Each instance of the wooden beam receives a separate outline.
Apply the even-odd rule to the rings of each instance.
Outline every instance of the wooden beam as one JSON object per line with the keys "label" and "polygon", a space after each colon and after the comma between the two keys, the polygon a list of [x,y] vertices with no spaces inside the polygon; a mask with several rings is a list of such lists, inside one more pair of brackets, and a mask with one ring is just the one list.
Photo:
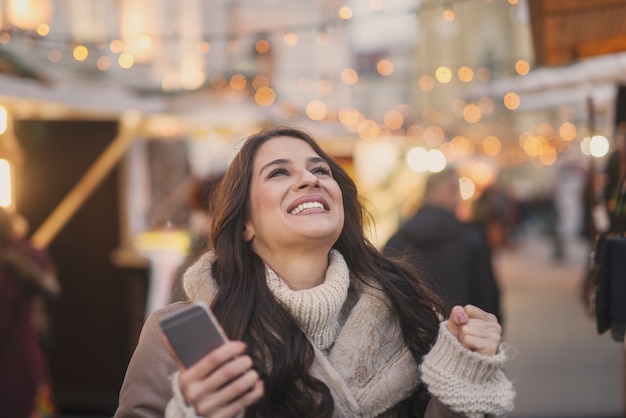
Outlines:
{"label": "wooden beam", "polygon": [[135,112],[129,112],[120,118],[120,129],[118,135],[107,147],[74,187],[63,199],[32,236],[33,245],[43,248],[49,244],[105,177],[126,152],[136,136],[139,124],[141,120],[141,115]]}
{"label": "wooden beam", "polygon": [[582,42],[577,46],[577,54],[579,58],[589,57],[606,54],[611,54],[626,51],[626,36],[621,36],[608,39],[597,40],[593,40]]}

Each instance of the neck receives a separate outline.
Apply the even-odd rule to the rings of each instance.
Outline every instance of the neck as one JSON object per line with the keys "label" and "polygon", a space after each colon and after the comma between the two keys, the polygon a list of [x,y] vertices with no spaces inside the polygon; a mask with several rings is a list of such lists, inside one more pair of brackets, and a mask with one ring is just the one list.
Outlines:
{"label": "neck", "polygon": [[292,290],[300,290],[309,289],[324,283],[326,272],[328,265],[328,259],[329,249],[312,251],[309,249],[300,252],[297,248],[292,250],[280,252],[280,254],[265,255],[261,256],[263,260]]}

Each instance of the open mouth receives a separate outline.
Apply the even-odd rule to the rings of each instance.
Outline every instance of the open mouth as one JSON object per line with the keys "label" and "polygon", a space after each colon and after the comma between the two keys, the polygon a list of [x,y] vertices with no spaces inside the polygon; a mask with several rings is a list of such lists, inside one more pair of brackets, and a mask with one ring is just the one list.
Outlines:
{"label": "open mouth", "polygon": [[290,211],[290,214],[296,215],[305,211],[315,209],[324,209],[323,203],[319,202],[307,202],[299,205],[297,207]]}

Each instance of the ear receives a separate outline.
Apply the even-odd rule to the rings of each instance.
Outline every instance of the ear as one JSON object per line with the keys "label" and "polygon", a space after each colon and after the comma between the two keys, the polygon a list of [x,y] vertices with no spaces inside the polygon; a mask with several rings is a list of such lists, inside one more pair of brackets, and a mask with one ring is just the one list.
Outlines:
{"label": "ear", "polygon": [[248,242],[252,240],[254,236],[254,233],[252,225],[250,225],[247,221],[244,225],[243,236],[245,241]]}

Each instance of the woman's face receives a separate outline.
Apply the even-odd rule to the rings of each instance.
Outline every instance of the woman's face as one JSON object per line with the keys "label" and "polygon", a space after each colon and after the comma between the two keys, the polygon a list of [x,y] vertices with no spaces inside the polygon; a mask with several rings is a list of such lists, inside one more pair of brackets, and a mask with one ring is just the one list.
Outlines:
{"label": "woman's face", "polygon": [[245,241],[252,241],[252,248],[261,258],[287,250],[291,251],[305,248],[324,246],[329,250],[339,237],[344,223],[344,212],[341,189],[332,176],[329,165],[303,140],[291,137],[276,137],[267,141],[260,146],[254,158],[250,191],[249,213],[244,234]]}

